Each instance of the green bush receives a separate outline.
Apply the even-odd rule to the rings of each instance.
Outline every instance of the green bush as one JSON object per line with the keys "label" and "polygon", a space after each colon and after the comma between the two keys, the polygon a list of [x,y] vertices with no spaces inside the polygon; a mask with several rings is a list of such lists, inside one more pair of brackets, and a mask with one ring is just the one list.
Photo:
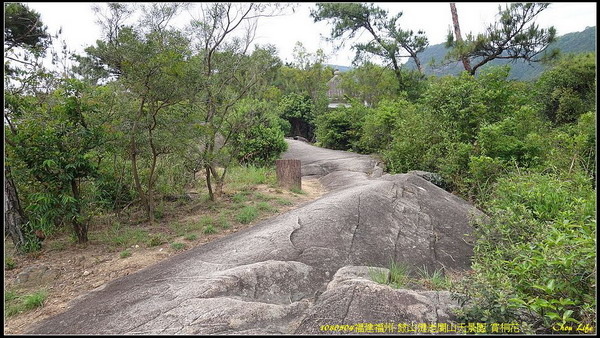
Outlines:
{"label": "green bush", "polygon": [[571,123],[576,121],[581,114],[590,111],[595,111],[596,105],[596,70],[595,53],[587,53],[576,55],[569,55],[560,60],[553,68],[544,72],[540,77],[536,83],[536,99],[543,107],[545,116],[551,121],[557,124]]}
{"label": "green bush", "polygon": [[398,99],[393,101],[389,100],[384,100],[375,108],[367,110],[364,120],[359,146],[361,152],[372,153],[381,153],[392,142],[394,134],[398,131],[396,128],[398,122],[403,115],[416,114],[416,106],[404,99]]}
{"label": "green bush", "polygon": [[500,322],[517,319],[525,320],[534,328],[542,332],[550,333],[553,325],[580,323],[595,325],[595,295],[596,223],[595,216],[596,194],[586,177],[580,174],[559,177],[551,174],[529,173],[513,174],[512,176],[499,179],[493,194],[487,204],[490,220],[476,223],[477,244],[474,249],[475,254],[473,267],[475,274],[464,282],[461,296],[466,305],[461,314],[466,321]]}
{"label": "green bush", "polygon": [[261,124],[249,129],[242,131],[237,134],[237,141],[239,153],[238,157],[239,163],[261,166],[273,165],[280,156],[287,148],[287,144],[284,139],[284,135],[279,126],[271,125],[263,125]]}
{"label": "green bush", "polygon": [[279,103],[278,109],[283,120],[288,122],[288,130],[282,129],[285,133],[286,136],[302,136],[309,139],[312,138],[312,132],[314,128],[313,123],[315,112],[315,106],[310,97],[294,93],[290,93],[282,98]]}
{"label": "green bush", "polygon": [[345,150],[360,149],[359,143],[362,132],[361,132],[364,117],[368,109],[361,103],[354,101],[350,107],[345,107],[337,108],[322,114],[316,118],[316,129],[315,134],[318,142],[321,146],[332,149]]}

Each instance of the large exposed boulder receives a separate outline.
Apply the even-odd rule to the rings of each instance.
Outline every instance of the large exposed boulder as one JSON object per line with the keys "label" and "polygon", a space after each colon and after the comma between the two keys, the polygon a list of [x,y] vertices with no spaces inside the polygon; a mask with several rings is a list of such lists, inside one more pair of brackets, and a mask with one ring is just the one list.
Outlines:
{"label": "large exposed boulder", "polygon": [[[319,333],[320,325],[371,321],[394,322],[418,320],[437,321],[451,319],[449,310],[453,305],[446,293],[397,290],[372,282],[365,277],[366,266],[384,268],[394,261],[416,268],[459,270],[469,269],[471,252],[469,217],[480,213],[466,202],[415,175],[384,175],[377,178],[369,176],[379,167],[377,161],[367,156],[316,148],[299,141],[288,140],[290,149],[285,158],[299,158],[304,164],[305,174],[318,167],[322,181],[332,192],[300,208],[263,222],[253,227],[195,248],[131,275],[116,280],[74,302],[69,310],[50,319],[33,329],[32,334],[212,334],[218,333],[263,334]],[[328,164],[325,157],[329,153],[334,160]]]}
{"label": "large exposed boulder", "polygon": [[[455,319],[451,311],[458,306],[447,291],[419,291],[400,289],[396,289],[373,282],[370,277],[374,268],[363,266],[348,266],[339,270],[328,285],[326,290],[309,310],[295,332],[303,334],[332,333],[367,333],[365,324],[381,325],[379,333],[392,334],[402,333],[402,325],[417,323],[437,324],[450,322]],[[380,268],[378,270],[389,273],[388,269]]]}

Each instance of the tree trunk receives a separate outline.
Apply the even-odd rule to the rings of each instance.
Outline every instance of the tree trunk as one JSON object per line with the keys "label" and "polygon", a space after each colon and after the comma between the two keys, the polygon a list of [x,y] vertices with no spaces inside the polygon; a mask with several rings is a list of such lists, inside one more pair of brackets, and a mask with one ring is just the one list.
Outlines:
{"label": "tree trunk", "polygon": [[211,177],[211,170],[210,166],[206,165],[205,170],[206,183],[209,194],[209,198],[211,201],[215,201],[215,198],[214,193],[212,188]]}
{"label": "tree trunk", "polygon": [[293,159],[285,159],[283,160],[276,160],[276,172],[277,178],[279,185],[285,188],[290,189],[294,188],[301,189],[301,161]]}
{"label": "tree trunk", "polygon": [[73,217],[72,221],[73,227],[79,243],[86,243],[88,240],[88,228],[87,224],[80,223],[77,216],[80,216],[81,210],[80,205],[81,199],[79,185],[76,179],[71,179],[71,188],[73,196],[75,200],[76,206],[76,217]]}
{"label": "tree trunk", "polygon": [[[462,38],[459,24],[457,11],[455,3],[450,3],[452,18],[454,29],[455,38],[458,43],[462,42]],[[465,56],[461,54],[461,60],[463,64],[465,70],[466,70],[471,73],[472,71],[469,59]]]}
{"label": "tree trunk", "polygon": [[25,243],[25,238],[22,227],[27,221],[20,204],[16,188],[11,175],[9,166],[5,166],[4,172],[5,184],[4,190],[5,190],[4,202],[5,214],[5,233],[9,235],[17,249],[21,248]]}

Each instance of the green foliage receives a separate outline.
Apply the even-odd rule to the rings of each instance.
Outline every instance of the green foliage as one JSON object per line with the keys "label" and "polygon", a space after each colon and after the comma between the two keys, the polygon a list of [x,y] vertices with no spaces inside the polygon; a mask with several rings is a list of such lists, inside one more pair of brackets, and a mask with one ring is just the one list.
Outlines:
{"label": "green foliage", "polygon": [[370,269],[369,272],[370,278],[374,281],[381,284],[388,285],[396,289],[405,287],[410,280],[409,273],[409,267],[404,264],[398,263],[391,261],[388,271],[383,270],[379,269]]}
{"label": "green foliage", "polygon": [[560,178],[554,175],[534,173],[524,173],[499,179],[489,204],[490,222],[479,222],[476,227],[479,240],[475,248],[474,276],[465,282],[466,298],[472,303],[466,307],[463,320],[496,322],[510,319],[527,310],[534,316],[533,324],[549,333],[553,324],[584,323],[589,324],[594,315],[595,299],[595,245],[596,231],[595,208],[596,201],[595,192],[585,177],[580,174]]}
{"label": "green foliage", "polygon": [[255,125],[253,127],[241,130],[235,137],[236,139],[233,145],[238,153],[238,158],[239,162],[246,165],[250,164],[258,166],[268,166],[273,165],[280,156],[287,148],[287,144],[284,139],[284,134],[280,127],[279,119],[274,116],[267,117],[266,122]]}
{"label": "green foliage", "polygon": [[421,278],[422,283],[430,290],[448,290],[451,284],[450,281],[446,277],[441,269],[436,269],[431,272],[424,266],[422,268],[418,268],[418,272]]}
{"label": "green foliage", "polygon": [[5,318],[13,316],[43,306],[48,297],[48,292],[44,290],[40,290],[31,294],[24,295],[20,295],[14,291],[7,291],[5,294],[4,312]]}
{"label": "green foliage", "polygon": [[468,34],[464,40],[455,39],[451,33],[448,37],[447,46],[452,48],[447,57],[457,60],[464,58],[470,59],[471,64],[470,74],[475,74],[480,67],[493,60],[500,57],[514,59],[523,59],[529,61],[535,60],[536,57],[545,51],[549,44],[555,40],[556,30],[552,26],[546,29],[540,28],[534,21],[538,14],[548,7],[549,3],[513,3],[508,5],[503,9],[499,6],[498,21],[488,26],[484,33],[480,33],[475,36]]}
{"label": "green foliage", "polygon": [[203,232],[205,234],[213,234],[218,232],[218,231],[214,226],[213,224],[209,224],[204,227]]}
{"label": "green foliage", "polygon": [[127,249],[123,251],[119,255],[121,259],[127,258],[132,256],[131,250]]}
{"label": "green foliage", "polygon": [[98,172],[91,151],[104,141],[106,135],[103,126],[98,123],[99,106],[95,99],[95,90],[74,79],[69,79],[62,82],[46,101],[36,106],[26,104],[12,96],[7,101],[10,110],[14,112],[24,112],[13,116],[13,123],[19,126],[8,135],[11,148],[7,149],[10,161],[22,169],[16,179],[21,183],[28,182],[34,183],[24,192],[25,208],[30,214],[30,227],[35,230],[41,230],[50,234],[54,226],[64,223],[72,225],[79,242],[87,242],[87,217],[93,206],[93,196],[85,196],[85,182],[96,177]]}
{"label": "green foliage", "polygon": [[173,242],[175,243],[171,243],[171,248],[177,251],[182,250],[187,247],[185,243]]}
{"label": "green foliage", "polygon": [[34,52],[42,52],[47,48],[50,41],[50,36],[47,32],[47,28],[40,19],[40,14],[30,8],[26,5],[21,3],[4,3],[4,35],[5,53],[16,47],[24,48]]}
{"label": "green foliage", "polygon": [[251,206],[244,206],[238,213],[236,216],[236,220],[241,223],[243,224],[247,224],[253,221],[257,218],[259,214],[257,209],[255,207]]}
{"label": "green foliage", "polygon": [[317,140],[321,146],[333,149],[344,150],[348,150],[358,148],[361,134],[362,123],[366,114],[367,108],[359,102],[353,102],[350,107],[342,107],[334,109],[317,117],[316,122],[316,131],[315,133]]}
{"label": "green foliage", "polygon": [[259,202],[256,204],[256,208],[260,211],[268,212],[270,213],[277,212],[277,208],[274,207],[269,204],[268,202],[262,201],[263,202]]}
{"label": "green foliage", "polygon": [[352,46],[356,51],[355,61],[375,57],[382,58],[384,62],[392,64],[397,81],[399,90],[406,91],[408,86],[403,76],[400,66],[400,57],[406,55],[410,56],[415,61],[420,73],[421,69],[418,53],[422,52],[428,44],[428,40],[423,31],[417,31],[416,35],[412,30],[402,30],[398,21],[402,17],[402,12],[389,17],[387,11],[370,3],[317,3],[316,9],[310,11],[315,22],[329,20],[333,26],[331,33],[331,40],[343,40],[345,35],[351,40],[358,33],[366,31],[373,39],[367,43],[356,43]]}
{"label": "green foliage", "polygon": [[596,106],[596,70],[595,53],[585,53],[587,54],[570,55],[563,58],[551,69],[543,73],[536,83],[536,99],[543,107],[543,113],[549,120],[556,124],[562,124],[575,122],[580,115],[589,111],[594,111]]}
{"label": "green foliage", "polygon": [[362,127],[360,142],[360,151],[370,153],[378,153],[383,151],[392,141],[398,125],[401,119],[407,116],[417,114],[415,105],[403,99],[397,99],[393,101],[382,100],[376,108],[367,110]]}
{"label": "green foliage", "polygon": [[290,125],[290,130],[286,132],[286,136],[301,136],[309,138],[309,133],[312,129],[315,112],[315,107],[309,95],[302,95],[295,93],[291,93],[281,98],[278,108],[281,118],[286,120]]}
{"label": "green foliage", "polygon": [[149,237],[146,241],[147,246],[149,247],[153,247],[163,245],[161,244],[166,243],[166,240],[162,234],[153,234],[149,236]]}
{"label": "green foliage", "polygon": [[197,239],[199,237],[195,234],[189,234],[185,236],[184,239],[189,241],[193,241]]}
{"label": "green foliage", "polygon": [[340,87],[343,89],[346,96],[356,99],[360,102],[364,102],[368,107],[378,106],[380,101],[384,99],[390,100],[394,98],[398,91],[398,83],[392,70],[391,69],[368,62],[352,70],[341,74],[341,82]]}
{"label": "green foliage", "polygon": [[11,270],[15,268],[16,267],[16,263],[13,258],[9,256],[5,256],[4,259],[4,264],[5,270]]}

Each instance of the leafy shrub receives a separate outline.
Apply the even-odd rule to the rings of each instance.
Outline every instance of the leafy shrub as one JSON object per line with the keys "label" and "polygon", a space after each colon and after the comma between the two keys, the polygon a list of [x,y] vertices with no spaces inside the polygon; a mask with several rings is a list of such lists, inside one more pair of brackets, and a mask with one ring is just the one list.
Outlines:
{"label": "leafy shrub", "polygon": [[319,115],[316,119],[316,129],[315,133],[317,140],[320,145],[331,149],[344,150],[349,150],[359,148],[359,142],[361,135],[362,122],[366,114],[367,108],[361,103],[354,101],[350,107],[343,107],[337,108]]}
{"label": "leafy shrub", "polygon": [[544,72],[536,83],[537,100],[543,107],[544,115],[551,121],[557,124],[561,124],[575,122],[581,114],[590,111],[594,111],[596,106],[596,72],[595,53],[584,53],[586,54],[572,55],[567,56],[561,60],[551,69]]}
{"label": "leafy shrub", "polygon": [[250,164],[260,166],[264,166],[273,165],[274,163],[287,148],[287,144],[284,139],[284,135],[279,126],[260,124],[247,130],[244,130],[237,134],[237,141],[239,153],[238,160],[243,164]]}
{"label": "leafy shrub", "polygon": [[462,313],[462,320],[492,322],[500,322],[518,318],[523,319],[542,332],[552,332],[551,327],[556,324],[581,323],[592,324],[595,316],[595,245],[596,231],[595,208],[595,192],[588,179],[579,174],[560,177],[551,174],[529,173],[516,174],[499,179],[491,199],[488,203],[490,218],[488,222],[480,221],[475,227],[479,239],[476,246],[473,267],[475,274],[465,282],[462,300],[467,303]]}
{"label": "leafy shrub", "polygon": [[288,130],[284,130],[286,136],[302,136],[308,139],[312,138],[313,123],[315,107],[310,97],[294,93],[290,93],[282,98],[279,103],[278,109],[280,113],[281,118],[288,122],[289,128]]}
{"label": "leafy shrub", "polygon": [[364,121],[359,145],[361,152],[374,153],[379,153],[384,149],[392,142],[394,134],[399,131],[396,127],[399,119],[401,119],[403,115],[416,114],[416,106],[404,99],[398,99],[393,101],[387,100],[382,101],[376,108],[367,110]]}

